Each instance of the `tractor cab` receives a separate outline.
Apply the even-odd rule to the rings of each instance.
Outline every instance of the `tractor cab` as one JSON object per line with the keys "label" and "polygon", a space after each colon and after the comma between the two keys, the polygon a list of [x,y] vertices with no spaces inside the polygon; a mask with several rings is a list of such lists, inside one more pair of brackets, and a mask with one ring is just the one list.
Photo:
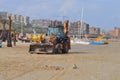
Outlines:
{"label": "tractor cab", "polygon": [[48,36],[56,36],[55,42],[57,43],[61,43],[64,44],[66,42],[67,38],[67,36],[65,36],[64,31],[64,30],[63,26],[59,26],[55,27],[49,27],[48,29],[48,33],[47,31]]}
{"label": "tractor cab", "polygon": [[63,28],[63,26],[58,26],[56,27],[48,27],[48,28],[47,32],[48,36],[54,35],[57,36],[64,38],[65,36]]}

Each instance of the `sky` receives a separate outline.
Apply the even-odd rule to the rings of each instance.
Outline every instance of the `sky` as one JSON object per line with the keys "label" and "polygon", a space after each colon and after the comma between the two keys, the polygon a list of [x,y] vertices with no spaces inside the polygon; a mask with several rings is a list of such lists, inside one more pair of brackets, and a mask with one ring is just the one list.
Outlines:
{"label": "sky", "polygon": [[[77,21],[82,19],[82,21],[87,23],[91,25],[89,26],[99,27],[105,30],[115,29],[114,28],[115,26],[120,27],[120,0],[0,0],[0,11],[4,11],[10,13],[22,15],[29,16],[31,20],[34,19],[47,19],[60,20],[62,21],[69,18],[70,22]],[[83,15],[82,17],[82,13],[83,11]]]}

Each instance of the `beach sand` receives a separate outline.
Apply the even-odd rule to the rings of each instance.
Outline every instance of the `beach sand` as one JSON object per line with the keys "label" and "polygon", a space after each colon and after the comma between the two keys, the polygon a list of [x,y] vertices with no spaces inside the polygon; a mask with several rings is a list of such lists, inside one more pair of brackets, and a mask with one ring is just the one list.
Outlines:
{"label": "beach sand", "polygon": [[72,45],[72,48],[68,54],[29,54],[28,49],[29,51],[29,43],[17,43],[17,45],[12,47],[6,47],[6,43],[3,43],[3,47],[1,48],[0,49],[0,80],[120,80],[120,42],[113,42],[106,45]]}

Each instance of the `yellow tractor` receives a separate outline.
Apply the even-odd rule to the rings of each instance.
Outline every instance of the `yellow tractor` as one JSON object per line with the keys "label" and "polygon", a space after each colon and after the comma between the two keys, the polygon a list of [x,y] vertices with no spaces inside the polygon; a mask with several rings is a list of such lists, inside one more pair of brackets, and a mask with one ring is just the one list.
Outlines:
{"label": "yellow tractor", "polygon": [[50,52],[55,54],[60,53],[60,54],[64,53],[68,53],[69,49],[71,48],[70,41],[70,37],[68,37],[68,25],[69,21],[67,20],[66,20],[63,25],[64,26],[58,26],[60,25],[56,26],[49,26],[47,30],[47,33],[45,34],[43,34],[38,37],[34,37],[33,39],[34,43],[31,43],[30,46],[29,51],[31,54],[34,53],[45,53]]}

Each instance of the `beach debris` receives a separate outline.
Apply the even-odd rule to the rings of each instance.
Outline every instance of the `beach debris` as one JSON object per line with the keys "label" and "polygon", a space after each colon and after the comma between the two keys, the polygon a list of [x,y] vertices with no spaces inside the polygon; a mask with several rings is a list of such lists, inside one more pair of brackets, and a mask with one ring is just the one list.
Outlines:
{"label": "beach debris", "polygon": [[74,64],[72,68],[75,69],[77,69],[78,68],[76,64]]}
{"label": "beach debris", "polygon": [[54,66],[44,65],[46,66],[42,66],[41,69],[46,70],[63,70],[64,68],[60,66]]}

